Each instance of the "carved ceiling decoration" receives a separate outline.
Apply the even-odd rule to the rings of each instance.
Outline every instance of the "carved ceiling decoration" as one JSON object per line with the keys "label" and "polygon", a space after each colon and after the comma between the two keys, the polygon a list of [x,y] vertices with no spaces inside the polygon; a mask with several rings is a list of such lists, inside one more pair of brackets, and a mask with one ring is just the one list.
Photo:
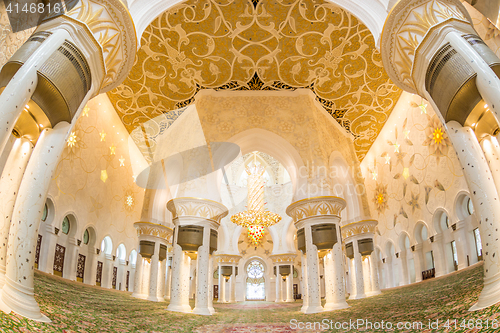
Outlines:
{"label": "carved ceiling decoration", "polygon": [[326,1],[300,0],[246,0],[189,0],[160,15],[145,29],[133,69],[122,85],[108,93],[111,100],[123,122],[129,132],[149,120],[194,102],[194,96],[200,89],[231,90],[293,90],[299,88],[311,89],[325,109],[343,126],[354,135],[356,149],[359,159],[363,158],[386,121],[401,92],[390,80],[382,66],[380,51],[376,50],[373,37],[367,28],[348,12]]}

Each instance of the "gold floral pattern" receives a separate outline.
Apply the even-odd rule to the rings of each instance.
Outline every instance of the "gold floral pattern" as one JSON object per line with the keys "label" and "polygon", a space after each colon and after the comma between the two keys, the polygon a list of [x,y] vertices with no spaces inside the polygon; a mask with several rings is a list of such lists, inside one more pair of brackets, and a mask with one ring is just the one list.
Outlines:
{"label": "gold floral pattern", "polygon": [[[194,103],[194,96],[200,89],[233,90],[293,90],[299,88],[311,89],[324,108],[343,126],[354,135],[356,150],[359,158],[363,158],[385,122],[401,92],[389,79],[382,66],[380,53],[376,50],[374,40],[368,29],[352,15],[327,1],[298,0],[286,2],[266,0],[259,1],[255,7],[250,1],[222,0],[189,0],[162,14],[150,24],[144,33],[134,67],[123,84],[108,94],[129,133],[141,124],[160,115]],[[265,119],[256,116],[249,119],[256,126]]]}
{"label": "gold floral pattern", "polygon": [[380,183],[377,183],[375,190],[373,201],[374,201],[377,212],[378,211],[379,215],[384,213],[387,208],[388,210],[388,198],[387,189],[388,185],[384,185]]}
{"label": "gold floral pattern", "polygon": [[429,154],[435,156],[438,164],[441,157],[446,156],[451,145],[451,143],[440,121],[436,115],[431,116],[427,115],[428,120],[428,124],[425,130],[426,138],[422,145],[429,147]]}

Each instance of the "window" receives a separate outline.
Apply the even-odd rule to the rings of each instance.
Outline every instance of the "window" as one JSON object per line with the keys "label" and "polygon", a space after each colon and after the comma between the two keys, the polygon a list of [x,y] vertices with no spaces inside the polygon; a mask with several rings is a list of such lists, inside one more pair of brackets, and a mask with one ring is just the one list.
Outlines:
{"label": "window", "polygon": [[247,293],[246,298],[250,300],[254,300],[265,299],[265,292],[264,267],[262,263],[257,260],[253,260],[247,267]]}
{"label": "window", "polygon": [[478,228],[477,228],[473,230],[475,240],[477,256],[478,256],[478,260],[482,260],[482,247],[480,234]]}
{"label": "window", "polygon": [[467,204],[466,209],[467,207],[467,212],[470,216],[471,215],[474,213],[474,208],[472,202],[473,201],[469,198],[467,198]]}
{"label": "window", "polygon": [[86,229],[83,236],[83,242],[86,246],[89,242],[89,233],[88,229]]}
{"label": "window", "polygon": [[41,220],[44,222],[46,221],[48,214],[48,207],[46,203],[44,206],[44,208]]}
{"label": "window", "polygon": [[453,258],[455,269],[456,270],[457,270],[458,262],[457,250],[456,246],[456,242],[454,241],[451,242],[451,247]]}
{"label": "window", "polygon": [[63,220],[62,224],[62,228],[61,228],[63,233],[67,235],[69,233],[70,227],[70,223],[68,217],[66,216]]}
{"label": "window", "polygon": [[112,251],[112,247],[113,249],[111,238],[108,236],[106,236],[101,243],[101,250],[104,254],[108,254],[110,255]]}

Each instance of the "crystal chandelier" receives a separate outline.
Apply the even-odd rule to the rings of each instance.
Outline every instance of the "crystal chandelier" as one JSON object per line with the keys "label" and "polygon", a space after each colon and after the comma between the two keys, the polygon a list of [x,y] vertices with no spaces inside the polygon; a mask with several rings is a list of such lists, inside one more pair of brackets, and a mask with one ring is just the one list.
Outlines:
{"label": "crystal chandelier", "polygon": [[264,167],[254,161],[253,167],[247,166],[245,169],[248,175],[248,195],[247,210],[231,216],[231,222],[248,229],[248,236],[255,246],[259,245],[264,235],[265,228],[273,225],[277,223],[281,220],[281,216],[275,213],[265,210],[264,193],[264,182],[263,175],[265,171]]}

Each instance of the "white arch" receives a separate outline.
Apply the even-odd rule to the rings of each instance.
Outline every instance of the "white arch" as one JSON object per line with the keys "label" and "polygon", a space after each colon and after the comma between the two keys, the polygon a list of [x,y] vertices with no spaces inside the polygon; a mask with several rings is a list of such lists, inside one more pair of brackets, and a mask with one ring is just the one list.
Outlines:
{"label": "white arch", "polygon": [[101,243],[101,251],[105,254],[111,255],[113,251],[113,243],[110,236],[108,235],[104,237]]}
{"label": "white arch", "polygon": [[[417,243],[422,243],[430,237],[429,233],[430,231],[428,225],[423,221],[418,221],[415,226],[414,229],[414,237]],[[427,238],[425,239],[424,240],[422,236],[423,228],[425,227],[427,234]]]}
{"label": "white arch", "polygon": [[[382,30],[387,16],[387,10],[385,5],[378,0],[329,0],[333,3],[349,12],[359,19],[369,29],[373,36],[377,47],[378,47]],[[135,25],[137,38],[139,42],[137,46],[140,46],[141,36],[151,22],[162,13],[168,10],[174,6],[182,2],[182,0],[134,0],[130,6],[129,10]]]}
{"label": "white arch", "polygon": [[127,253],[125,245],[122,242],[117,248],[116,253],[116,257],[121,260],[126,260],[126,253]]}
{"label": "white arch", "polygon": [[132,265],[136,265],[137,256],[137,252],[134,248],[130,253],[129,258],[129,264]]}
{"label": "white arch", "polygon": [[[448,214],[447,210],[441,207],[440,207],[435,210],[432,218],[433,222],[433,226],[435,230],[437,233],[441,233],[445,230],[448,229],[449,225],[451,225],[450,215]],[[443,225],[443,216],[447,216],[448,218],[448,226]]]}

